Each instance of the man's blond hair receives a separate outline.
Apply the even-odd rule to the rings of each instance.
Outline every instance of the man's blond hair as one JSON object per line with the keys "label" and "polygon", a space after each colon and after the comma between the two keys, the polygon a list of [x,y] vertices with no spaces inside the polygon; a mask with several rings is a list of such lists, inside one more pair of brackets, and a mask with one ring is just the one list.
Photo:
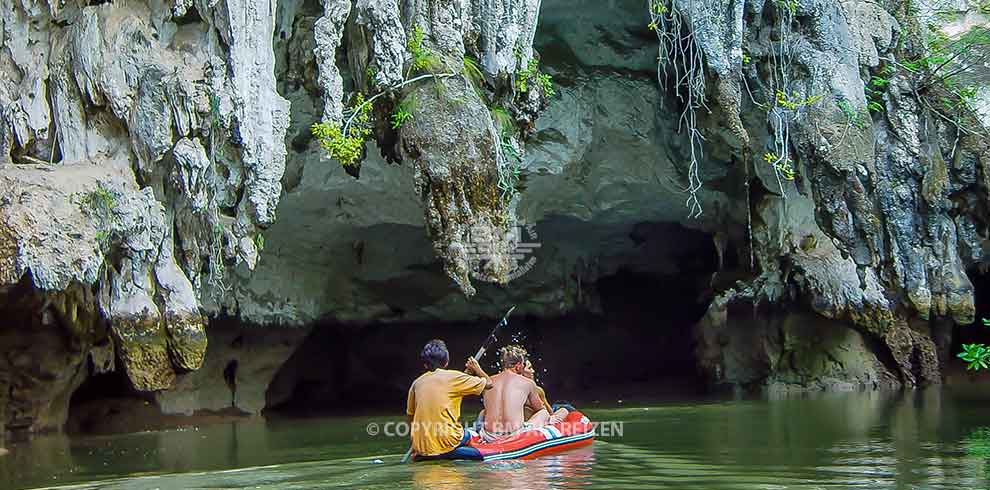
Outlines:
{"label": "man's blond hair", "polygon": [[527,351],[519,345],[509,345],[501,349],[501,365],[503,369],[511,368],[520,363],[526,364],[525,363],[528,357]]}

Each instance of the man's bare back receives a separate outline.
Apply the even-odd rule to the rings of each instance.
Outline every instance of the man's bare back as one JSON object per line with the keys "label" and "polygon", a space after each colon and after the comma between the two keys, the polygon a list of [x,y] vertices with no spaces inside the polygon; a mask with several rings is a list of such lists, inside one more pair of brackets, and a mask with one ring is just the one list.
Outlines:
{"label": "man's bare back", "polygon": [[484,425],[485,431],[492,435],[503,435],[515,432],[522,428],[526,421],[524,417],[524,407],[528,401],[533,406],[542,406],[534,380],[507,370],[491,377],[494,387],[484,393],[485,417]]}

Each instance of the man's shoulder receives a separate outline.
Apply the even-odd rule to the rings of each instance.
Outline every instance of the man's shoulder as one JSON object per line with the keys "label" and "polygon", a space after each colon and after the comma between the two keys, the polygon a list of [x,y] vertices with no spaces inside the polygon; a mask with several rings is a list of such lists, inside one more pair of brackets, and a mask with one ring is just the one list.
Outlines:
{"label": "man's shoulder", "polygon": [[492,377],[494,383],[497,379],[504,383],[510,383],[517,386],[535,386],[535,383],[530,379],[517,373],[510,371],[503,371]]}

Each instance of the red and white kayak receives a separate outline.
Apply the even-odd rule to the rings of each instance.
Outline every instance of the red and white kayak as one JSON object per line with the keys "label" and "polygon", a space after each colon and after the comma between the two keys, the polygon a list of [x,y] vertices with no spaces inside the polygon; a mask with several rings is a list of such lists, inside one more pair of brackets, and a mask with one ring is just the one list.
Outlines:
{"label": "red and white kayak", "polygon": [[470,446],[478,450],[481,454],[481,461],[495,461],[513,459],[528,459],[592,444],[594,437],[594,427],[590,420],[579,411],[571,411],[563,421],[537,429],[534,429],[486,443],[472,430]]}

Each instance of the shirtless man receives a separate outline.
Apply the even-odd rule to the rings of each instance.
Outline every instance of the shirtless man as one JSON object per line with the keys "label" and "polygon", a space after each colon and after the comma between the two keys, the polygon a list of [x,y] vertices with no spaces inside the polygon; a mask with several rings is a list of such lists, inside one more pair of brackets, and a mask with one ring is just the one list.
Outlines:
{"label": "shirtless man", "polygon": [[[539,395],[539,389],[533,380],[523,375],[527,364],[527,352],[519,346],[508,346],[503,349],[501,358],[502,372],[492,377],[493,388],[484,393],[485,414],[482,435],[487,441],[547,425],[551,420],[549,409],[544,404]],[[524,417],[524,408],[526,404],[541,408],[527,421]]]}
{"label": "shirtless man", "polygon": [[[544,389],[537,384],[536,388],[538,396],[542,402],[541,405],[532,406],[528,401],[524,408],[524,412],[526,419],[530,418],[541,409],[546,409],[548,413],[552,412],[552,407],[545,393]],[[525,377],[535,382],[535,370],[530,360],[527,360],[523,370],[521,374]]]}

